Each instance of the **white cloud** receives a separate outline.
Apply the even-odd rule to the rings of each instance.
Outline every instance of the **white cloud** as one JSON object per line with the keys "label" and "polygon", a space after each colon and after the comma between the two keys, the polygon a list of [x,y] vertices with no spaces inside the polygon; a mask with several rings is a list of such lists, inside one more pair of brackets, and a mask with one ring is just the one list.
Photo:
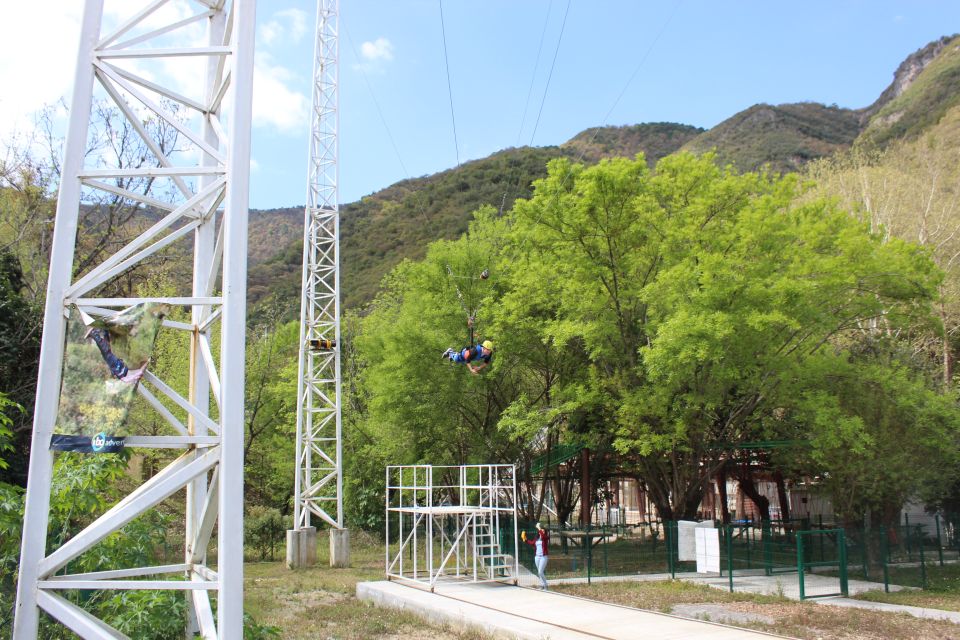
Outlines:
{"label": "white cloud", "polygon": [[[0,84],[9,90],[0,93],[0,148],[18,132],[23,136],[33,131],[35,114],[46,105],[53,104],[64,97],[69,105],[75,69],[75,58],[81,27],[83,2],[60,0],[53,3],[31,2],[4,2],[4,19],[0,21]],[[293,88],[296,77],[289,69],[275,62],[263,48],[257,48],[255,63],[254,125],[273,128],[280,133],[302,133],[307,122],[309,110],[309,98]],[[115,64],[195,99],[202,99],[205,69],[195,58],[171,57],[157,60],[115,60]],[[180,0],[163,5],[140,25],[119,39],[125,40],[159,27],[198,14],[197,4]],[[292,43],[301,40],[308,32],[308,15],[299,9],[286,9],[270,16],[270,22],[278,25],[277,42]],[[205,21],[201,20],[160,36],[154,46],[191,46],[206,44]],[[108,34],[137,11],[128,0],[107,0],[105,4],[103,33]],[[134,109],[140,113],[140,106],[135,102]],[[103,95],[97,84],[96,95]],[[59,117],[58,124],[66,124]],[[141,89],[154,98],[150,91]]]}
{"label": "white cloud", "polygon": [[0,83],[5,89],[0,95],[0,137],[6,137],[13,129],[26,130],[32,128],[34,113],[46,104],[51,104],[69,93],[75,69],[74,61],[79,39],[82,2],[64,2],[53,11],[47,3],[33,3],[15,2],[3,4],[4,17],[0,22]]}
{"label": "white cloud", "polygon": [[363,42],[360,47],[360,56],[363,60],[359,63],[352,67],[365,73],[374,72],[382,73],[386,64],[393,60],[393,45],[386,37],[380,37],[375,40]]}
{"label": "white cloud", "polygon": [[291,8],[273,14],[270,20],[260,26],[258,33],[259,39],[262,44],[269,46],[277,42],[288,42],[292,44],[297,44],[307,32],[307,14],[302,9]]}
{"label": "white cloud", "polygon": [[388,39],[381,37],[373,41],[363,42],[361,46],[361,54],[364,59],[371,62],[384,61],[389,61],[393,59],[393,45]]}
{"label": "white cloud", "polygon": [[260,164],[255,158],[251,156],[250,159],[250,172],[253,173],[259,172],[260,168]]}
{"label": "white cloud", "polygon": [[289,84],[294,78],[294,74],[287,68],[273,64],[272,58],[267,52],[261,52],[256,56],[254,72],[253,126],[272,126],[282,133],[302,133],[306,125],[309,108],[308,98],[303,94],[290,88]]}

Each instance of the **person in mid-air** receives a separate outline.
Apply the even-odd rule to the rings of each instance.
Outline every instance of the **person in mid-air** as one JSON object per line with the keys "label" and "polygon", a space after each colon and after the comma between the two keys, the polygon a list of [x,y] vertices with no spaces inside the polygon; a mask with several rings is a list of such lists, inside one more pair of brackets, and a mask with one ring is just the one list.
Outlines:
{"label": "person in mid-air", "polygon": [[85,337],[92,340],[98,348],[104,361],[110,370],[112,375],[123,382],[130,383],[134,383],[141,379],[145,372],[146,368],[146,363],[135,369],[130,369],[122,359],[113,354],[110,343],[110,334],[106,329],[98,328],[92,328],[87,331]]}
{"label": "person in mid-air", "polygon": [[[456,364],[462,363],[466,364],[471,373],[476,374],[489,365],[494,351],[494,345],[490,340],[486,340],[481,343],[466,347],[458,351],[450,347],[442,354],[442,358],[448,359]],[[475,367],[475,363],[479,363]]]}

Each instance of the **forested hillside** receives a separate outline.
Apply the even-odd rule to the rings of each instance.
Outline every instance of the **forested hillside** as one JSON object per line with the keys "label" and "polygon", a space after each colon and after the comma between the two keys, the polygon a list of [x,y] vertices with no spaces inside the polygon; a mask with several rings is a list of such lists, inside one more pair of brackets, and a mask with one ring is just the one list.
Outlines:
{"label": "forested hillside", "polygon": [[[753,106],[707,131],[681,124],[659,123],[590,129],[557,146],[511,148],[439,173],[401,181],[341,208],[344,501],[347,525],[361,532],[383,530],[384,464],[513,462],[527,494],[520,507],[529,519],[544,516],[546,492],[532,493],[534,460],[563,444],[583,451],[552,478],[555,516],[571,522],[576,503],[600,504],[606,479],[640,479],[662,520],[698,517],[707,486],[723,477],[735,481],[769,522],[771,501],[759,495],[753,470],[819,491],[832,505],[838,524],[895,526],[907,500],[960,507],[960,414],[955,362],[960,351],[960,53],[957,38],[944,38],[923,48],[902,64],[891,85],[871,106],[856,110],[810,103]],[[295,458],[303,211],[300,205],[251,213],[244,430],[246,555],[265,559],[277,547],[290,521]],[[0,164],[0,422],[0,614],[11,610],[29,453],[56,172],[24,153],[19,164]],[[132,457],[59,455],[55,477],[51,544],[61,544],[178,454],[164,449]],[[113,196],[83,205],[75,271],[83,273],[158,219],[158,213]],[[192,239],[185,237],[108,283],[111,296],[173,294],[189,289],[189,279],[172,258],[189,256]],[[105,551],[123,567],[127,547],[168,565],[184,551],[168,548],[168,532],[182,527],[183,497],[172,496],[153,515],[124,529],[124,547]],[[183,398],[189,396],[189,332],[161,331],[149,370]],[[437,356],[467,339],[467,315],[475,315],[475,335],[495,342],[491,365],[479,375]],[[171,435],[174,429],[143,397],[135,399],[125,422],[130,434]],[[177,595],[158,601],[156,619],[182,629]],[[759,442],[802,443],[790,449],[737,459]],[[92,554],[75,561],[77,571],[93,571],[101,560]],[[127,160],[146,162],[144,150],[119,144]],[[173,324],[188,322],[189,307],[170,311]],[[113,615],[111,601],[92,604]],[[118,113],[103,113],[104,131]],[[136,136],[112,129],[124,143]],[[150,190],[147,182],[123,187]]]}
{"label": "forested hillside", "polygon": [[[385,274],[402,260],[423,258],[429,241],[455,238],[465,231],[472,212],[482,205],[509,211],[516,198],[529,198],[533,181],[546,176],[546,161],[560,156],[592,164],[606,157],[631,157],[643,151],[649,165],[682,148],[699,154],[715,149],[717,161],[747,172],[764,167],[777,172],[799,171],[809,162],[848,149],[857,141],[883,145],[903,137],[912,137],[938,121],[960,98],[960,49],[957,38],[950,36],[924,46],[900,65],[889,88],[870,106],[860,109],[848,109],[811,102],[779,105],[758,104],[736,114],[707,131],[683,124],[655,123],[589,129],[558,146],[511,148],[433,175],[404,180],[341,208],[341,289],[345,307],[359,307],[373,298]],[[302,206],[251,212],[250,302],[254,318],[262,314],[261,306],[280,310],[284,317],[294,317],[299,300],[302,241]]]}
{"label": "forested hillside", "polygon": [[952,107],[960,103],[960,37],[953,35],[933,42],[908,57],[898,68],[894,81],[875,103],[865,110],[869,122],[862,136],[863,142],[882,147],[899,140],[916,138],[928,128],[937,124]]}
{"label": "forested hillside", "polygon": [[[472,212],[482,205],[494,206],[498,211],[510,209],[516,199],[530,197],[532,182],[545,176],[547,161],[560,156],[592,163],[603,157],[620,156],[631,157],[642,151],[650,164],[675,151],[702,130],[666,122],[622,127],[607,127],[585,131],[561,146],[512,148],[437,174],[402,181],[341,208],[341,283],[345,307],[356,307],[372,299],[383,276],[404,258],[417,259],[423,257],[427,244],[438,239],[454,239],[466,230]],[[251,255],[261,258],[273,251],[273,255],[265,261],[254,258],[249,269],[250,301],[254,305],[269,298],[271,305],[290,310],[292,300],[298,305],[302,258],[302,208],[252,212]],[[260,234],[259,229],[269,229],[274,233]],[[301,217],[299,225],[287,222]]]}
{"label": "forested hillside", "polygon": [[810,161],[849,147],[861,132],[860,117],[857,111],[813,103],[778,105],[756,105],[728,119],[686,144],[683,149],[702,154],[715,148],[719,162],[733,165],[740,171],[752,171],[765,167],[778,172],[797,171]]}

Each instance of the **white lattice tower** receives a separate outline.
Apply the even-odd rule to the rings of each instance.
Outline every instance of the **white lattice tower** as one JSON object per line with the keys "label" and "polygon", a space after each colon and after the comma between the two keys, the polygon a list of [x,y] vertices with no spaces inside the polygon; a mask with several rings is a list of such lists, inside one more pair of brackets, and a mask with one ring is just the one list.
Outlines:
{"label": "white lattice tower", "polygon": [[[199,631],[203,638],[242,638],[244,370],[247,229],[255,0],[158,0],[121,3],[125,16],[116,23],[104,20],[103,0],[86,0],[58,202],[47,293],[13,638],[36,638],[41,609],[82,638],[121,638],[126,637],[60,594],[80,590],[174,589],[184,593],[189,610],[188,632]],[[137,391],[159,415],[169,435],[130,435],[127,447],[176,449],[183,453],[52,553],[46,547],[54,453],[48,448],[55,429],[65,347],[66,310],[74,305],[94,317],[150,300],[191,308],[191,322],[164,320],[164,330],[190,334],[189,389],[179,391],[148,371]],[[184,562],[165,566],[111,567],[80,575],[65,573],[68,563],[161,502],[183,490],[186,495]],[[72,273],[77,242],[89,230],[77,224],[84,196],[109,193],[137,209],[146,231],[81,275]],[[99,298],[102,288],[146,259],[162,256],[172,247],[188,247],[192,236],[193,250],[183,267],[193,273],[191,290],[156,298]],[[104,165],[103,158],[86,152],[94,101],[105,100],[150,150],[148,161],[132,167]],[[144,124],[152,119],[178,131],[180,151],[164,151]],[[120,186],[124,178],[151,177],[156,188],[141,194]],[[207,553],[217,524],[216,567],[207,564]],[[216,620],[211,609],[211,595],[217,600]],[[219,358],[212,349],[219,331]],[[158,196],[165,184],[174,194]]]}
{"label": "white lattice tower", "polygon": [[318,0],[315,53],[312,122],[308,166],[308,187],[305,220],[299,367],[294,528],[302,530],[310,527],[314,516],[334,529],[343,530],[341,415],[341,358],[339,280],[339,229],[337,152],[338,136],[338,0]]}

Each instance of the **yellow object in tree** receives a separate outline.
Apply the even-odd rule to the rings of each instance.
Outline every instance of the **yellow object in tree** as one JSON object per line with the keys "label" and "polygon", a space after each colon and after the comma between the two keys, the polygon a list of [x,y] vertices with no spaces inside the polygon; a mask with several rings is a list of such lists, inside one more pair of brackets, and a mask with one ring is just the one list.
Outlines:
{"label": "yellow object in tree", "polygon": [[525,531],[521,531],[521,540],[525,542],[527,538],[526,533]]}

